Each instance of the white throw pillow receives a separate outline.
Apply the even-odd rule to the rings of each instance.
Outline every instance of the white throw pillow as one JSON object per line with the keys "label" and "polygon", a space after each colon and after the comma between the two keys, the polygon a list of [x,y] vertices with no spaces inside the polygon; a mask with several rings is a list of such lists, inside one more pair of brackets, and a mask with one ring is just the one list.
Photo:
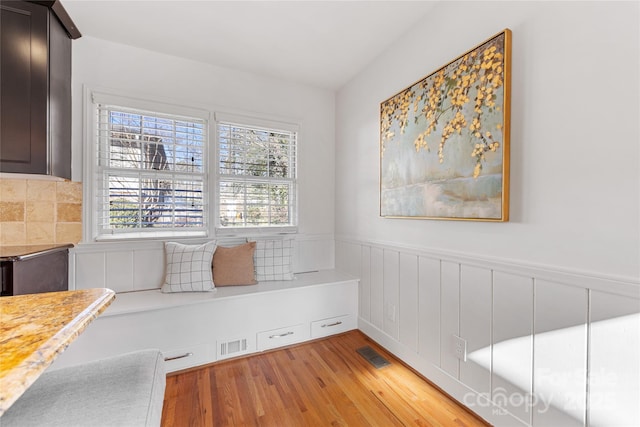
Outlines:
{"label": "white throw pillow", "polygon": [[259,282],[263,281],[284,280],[290,280],[294,279],[292,268],[292,261],[294,240],[290,238],[274,239],[256,240],[255,262],[256,278]]}
{"label": "white throw pillow", "polygon": [[212,241],[199,245],[188,245],[172,242],[165,242],[165,281],[161,290],[166,293],[181,292],[197,292],[214,291],[215,287],[212,274],[212,261],[216,246],[216,242]]}

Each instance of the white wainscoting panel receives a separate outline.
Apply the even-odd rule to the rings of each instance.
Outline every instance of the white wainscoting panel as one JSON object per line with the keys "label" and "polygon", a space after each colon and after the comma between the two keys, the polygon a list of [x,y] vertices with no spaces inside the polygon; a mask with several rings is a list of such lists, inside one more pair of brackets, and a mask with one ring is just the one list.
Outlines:
{"label": "white wainscoting panel", "polygon": [[533,424],[540,425],[581,426],[585,424],[586,407],[587,341],[588,290],[544,280],[535,280],[534,350],[534,367],[533,388],[535,396],[535,405],[533,413]]}
{"label": "white wainscoting panel", "polygon": [[591,295],[590,329],[589,404],[589,426],[607,427],[640,426],[640,299],[620,296],[592,290]]}
{"label": "white wainscoting panel", "polygon": [[104,252],[82,252],[82,247],[79,245],[74,248],[70,249],[70,264],[74,269],[70,268],[69,275],[69,285],[70,289],[85,289],[106,287],[106,261]]}
{"label": "white wainscoting panel", "polygon": [[419,354],[425,359],[434,365],[440,368],[440,340],[441,330],[440,321],[441,295],[440,288],[441,280],[440,261],[435,259],[423,257],[419,257],[419,269],[418,273],[419,285],[419,323],[418,327],[419,333]]}
{"label": "white wainscoting panel", "polygon": [[460,264],[444,260],[441,264],[441,337],[440,347],[441,353],[440,358],[441,364],[441,368],[455,378],[459,378],[459,360],[454,353],[454,336],[459,336],[459,300],[460,278]]}
{"label": "white wainscoting panel", "polygon": [[381,330],[384,330],[384,287],[383,289],[384,253],[382,248],[371,248],[371,255],[371,323]]}
{"label": "white wainscoting panel", "polygon": [[384,261],[383,270],[383,289],[384,313],[383,330],[396,340],[399,340],[399,327],[398,322],[399,300],[399,254],[397,251],[384,249],[383,254]]}
{"label": "white wainscoting panel", "polygon": [[372,293],[371,288],[371,248],[368,246],[362,246],[361,251],[361,267],[359,295],[359,312],[360,318],[370,322],[371,320],[371,297]]}
{"label": "white wainscoting panel", "polygon": [[[129,241],[82,243],[70,250],[70,260],[69,283],[70,289],[84,289],[98,287],[107,287],[117,292],[126,292],[160,288],[164,279],[164,241]],[[293,268],[296,273],[334,268],[335,243],[332,235],[296,235],[294,247]],[[360,275],[360,260],[361,246],[355,244],[348,248],[342,248],[341,256],[345,258],[345,265],[358,265],[358,269],[350,273],[356,276]],[[221,246],[231,246],[247,241],[243,238],[229,237],[216,239]],[[181,242],[195,244],[204,243],[205,238]],[[354,259],[348,257],[352,254]]]}
{"label": "white wainscoting panel", "polygon": [[[105,253],[106,273],[106,287],[118,292],[125,292],[136,288],[134,278],[134,259],[135,251],[116,251]],[[164,266],[161,264],[156,269],[163,270]],[[155,270],[153,268],[148,268],[149,273]],[[154,287],[158,287],[162,284],[158,282]]]}
{"label": "white wainscoting panel", "polygon": [[531,409],[526,402],[532,394],[532,385],[533,363],[532,357],[533,345],[533,284],[531,278],[508,273],[494,272],[493,283],[493,328],[492,383],[492,400],[513,414],[526,423],[531,423]]}
{"label": "white wainscoting panel", "polygon": [[418,282],[418,258],[416,255],[401,253],[399,259],[400,263],[399,280],[399,310],[397,314],[399,317],[399,341],[416,353],[418,352],[419,329],[418,308],[419,303]]}
{"label": "white wainscoting panel", "polygon": [[[552,270],[541,266],[405,246],[340,237],[336,241],[336,267],[347,272],[361,271],[359,326],[364,331],[463,404],[496,426],[640,426],[640,296],[640,281],[633,282],[581,272]],[[454,355],[453,334],[464,338],[467,344],[467,361],[461,361]],[[389,305],[397,305],[398,330],[385,318]],[[354,251],[353,245],[359,246],[361,256],[338,256],[341,252]]]}
{"label": "white wainscoting panel", "polygon": [[358,277],[361,273],[360,265],[362,261],[361,256],[362,256],[361,251],[362,252],[360,245],[352,244],[345,244],[336,249],[336,257],[342,261],[346,268],[351,269],[347,273]]}
{"label": "white wainscoting panel", "polygon": [[295,250],[293,259],[295,272],[305,272],[330,269],[334,269],[335,249],[334,242],[332,236],[320,235],[297,235],[295,243]]}
{"label": "white wainscoting panel", "polygon": [[165,271],[164,264],[164,248],[161,246],[156,248],[142,249],[133,251],[133,284],[134,290],[139,290],[150,289],[160,287],[164,280]]}
{"label": "white wainscoting panel", "polygon": [[491,356],[492,342],[491,338],[492,278],[491,270],[471,266],[463,265],[460,272],[460,337],[467,341],[467,359],[465,363],[460,363],[460,380],[474,390],[486,396],[490,396],[491,390]]}

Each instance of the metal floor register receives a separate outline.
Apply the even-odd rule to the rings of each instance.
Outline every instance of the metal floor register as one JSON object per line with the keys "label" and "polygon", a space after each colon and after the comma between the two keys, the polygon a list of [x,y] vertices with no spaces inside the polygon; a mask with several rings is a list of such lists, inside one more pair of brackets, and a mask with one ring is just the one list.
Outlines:
{"label": "metal floor register", "polygon": [[383,357],[377,352],[369,346],[365,346],[356,350],[356,352],[364,358],[372,365],[378,369],[390,365],[390,362]]}

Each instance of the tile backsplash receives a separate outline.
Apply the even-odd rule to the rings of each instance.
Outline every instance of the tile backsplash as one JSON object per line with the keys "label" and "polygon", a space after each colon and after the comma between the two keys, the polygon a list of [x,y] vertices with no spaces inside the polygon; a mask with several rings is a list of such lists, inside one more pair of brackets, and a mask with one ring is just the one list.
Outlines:
{"label": "tile backsplash", "polygon": [[48,244],[55,243],[78,243],[82,237],[82,183],[78,182],[41,179],[14,178],[0,178],[0,245]]}

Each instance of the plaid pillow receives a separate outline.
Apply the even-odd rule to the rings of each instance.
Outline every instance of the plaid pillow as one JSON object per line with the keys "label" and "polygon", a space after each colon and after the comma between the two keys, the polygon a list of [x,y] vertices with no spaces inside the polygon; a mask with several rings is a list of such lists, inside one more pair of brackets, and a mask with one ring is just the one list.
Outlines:
{"label": "plaid pillow", "polygon": [[188,245],[172,242],[165,242],[165,261],[166,265],[165,274],[165,281],[161,290],[166,293],[179,292],[196,292],[211,291],[215,290],[212,274],[212,263],[213,255],[216,249],[216,242],[212,241],[201,245]]}
{"label": "plaid pillow", "polygon": [[289,280],[294,280],[292,266],[293,246],[294,242],[292,238],[283,238],[285,239],[261,240],[256,240],[255,262],[256,278],[258,281]]}

